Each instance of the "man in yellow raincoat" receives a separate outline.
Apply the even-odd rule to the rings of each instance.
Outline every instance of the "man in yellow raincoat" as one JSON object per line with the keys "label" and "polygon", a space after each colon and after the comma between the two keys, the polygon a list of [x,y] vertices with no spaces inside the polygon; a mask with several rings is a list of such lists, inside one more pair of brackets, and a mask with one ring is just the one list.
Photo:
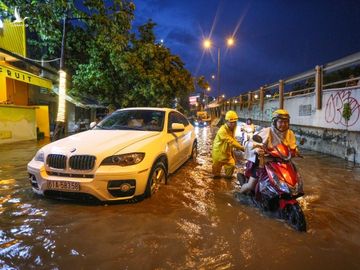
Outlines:
{"label": "man in yellow raincoat", "polygon": [[233,154],[233,149],[236,148],[244,152],[244,147],[236,140],[234,135],[237,123],[238,117],[237,113],[234,111],[228,111],[225,116],[226,123],[220,127],[217,133],[213,143],[212,154],[213,164],[212,169],[214,177],[220,177],[222,167],[224,167],[226,177],[231,178],[233,174],[235,167],[235,160]]}

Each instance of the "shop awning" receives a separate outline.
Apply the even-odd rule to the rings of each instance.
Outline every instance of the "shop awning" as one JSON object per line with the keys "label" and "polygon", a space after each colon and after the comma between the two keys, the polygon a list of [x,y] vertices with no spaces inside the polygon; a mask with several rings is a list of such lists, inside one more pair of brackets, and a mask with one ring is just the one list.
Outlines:
{"label": "shop awning", "polygon": [[[86,108],[87,108],[87,106],[76,100],[72,97],[68,95],[66,95],[65,100],[69,102],[77,106],[77,107]],[[52,89],[55,94],[59,95],[59,91],[58,87],[55,87]]]}

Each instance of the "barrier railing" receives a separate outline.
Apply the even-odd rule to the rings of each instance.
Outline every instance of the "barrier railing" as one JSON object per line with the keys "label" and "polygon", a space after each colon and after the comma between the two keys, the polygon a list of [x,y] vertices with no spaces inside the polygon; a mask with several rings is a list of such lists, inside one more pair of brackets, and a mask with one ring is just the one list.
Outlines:
{"label": "barrier railing", "polygon": [[[304,72],[273,83],[269,85],[264,85],[257,89],[245,92],[237,96],[227,99],[223,99],[219,106],[224,110],[230,107],[240,106],[240,110],[244,108],[250,108],[252,105],[260,103],[261,108],[264,109],[264,102],[267,100],[279,99],[279,108],[283,108],[284,104],[284,97],[288,97],[301,95],[305,95],[316,92],[315,93],[317,100],[317,109],[321,109],[321,101],[322,91],[334,88],[350,87],[353,86],[360,85],[360,52],[356,53],[321,66],[316,66],[313,70],[309,70]],[[348,68],[353,68],[359,66],[357,77],[353,75],[347,75],[349,78],[342,78],[335,81],[331,81],[331,75],[338,71]],[[352,73],[349,69],[348,73]],[[219,109],[217,113],[221,113]]]}

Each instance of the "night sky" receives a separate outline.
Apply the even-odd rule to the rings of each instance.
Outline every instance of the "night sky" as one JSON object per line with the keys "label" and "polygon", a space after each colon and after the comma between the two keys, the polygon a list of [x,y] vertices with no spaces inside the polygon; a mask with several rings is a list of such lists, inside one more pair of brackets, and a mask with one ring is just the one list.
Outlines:
{"label": "night sky", "polygon": [[[208,0],[135,0],[136,10],[135,15],[134,28],[144,23],[151,18],[157,25],[155,30],[158,41],[163,40],[165,45],[170,48],[172,53],[180,56],[193,76],[204,75],[211,84],[211,95],[217,95],[217,83],[210,78],[212,74],[217,74],[217,49],[203,50],[202,43],[204,38],[210,37],[221,50],[221,93],[229,97],[238,95],[242,92],[258,89],[262,85],[271,83],[314,68],[318,64],[325,64],[356,52],[360,51],[360,0],[331,0],[317,1],[305,0],[301,1],[283,0],[265,0],[261,1],[237,0],[218,1]],[[226,46],[226,38],[233,35],[237,42],[230,50]]]}

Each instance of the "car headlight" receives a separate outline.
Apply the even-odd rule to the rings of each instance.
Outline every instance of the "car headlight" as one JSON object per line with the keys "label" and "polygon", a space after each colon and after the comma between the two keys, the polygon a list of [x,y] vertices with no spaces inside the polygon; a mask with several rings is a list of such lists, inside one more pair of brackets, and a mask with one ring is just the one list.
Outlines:
{"label": "car headlight", "polygon": [[112,165],[127,166],[134,165],[139,163],[144,159],[145,153],[131,153],[127,154],[119,155],[114,155],[106,158],[102,161],[101,165]]}
{"label": "car headlight", "polygon": [[35,158],[35,162],[36,161],[44,162],[44,152],[40,151],[39,150],[36,154],[34,160]]}

